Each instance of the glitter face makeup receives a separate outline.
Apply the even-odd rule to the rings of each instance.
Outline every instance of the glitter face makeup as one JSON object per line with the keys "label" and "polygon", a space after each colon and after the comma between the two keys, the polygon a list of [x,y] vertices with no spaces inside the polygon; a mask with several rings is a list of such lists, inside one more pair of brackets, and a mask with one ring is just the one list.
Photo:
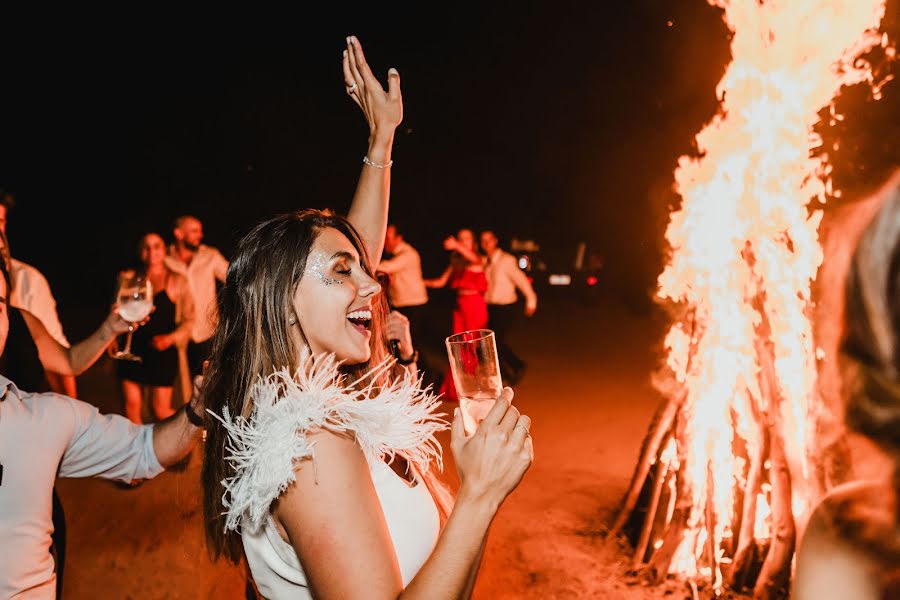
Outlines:
{"label": "glitter face makeup", "polygon": [[323,252],[319,251],[315,251],[308,257],[306,273],[315,277],[321,281],[324,285],[329,286],[337,284],[343,284],[344,280],[335,279],[328,277],[326,273],[328,265],[328,260]]}
{"label": "glitter face makeup", "polygon": [[309,252],[302,276],[292,295],[292,308],[304,340],[314,354],[333,353],[337,358],[350,364],[361,364],[371,357],[371,342],[374,334],[370,313],[373,297],[381,292],[380,284],[366,272],[359,259],[359,250],[346,235],[334,228],[323,228]]}

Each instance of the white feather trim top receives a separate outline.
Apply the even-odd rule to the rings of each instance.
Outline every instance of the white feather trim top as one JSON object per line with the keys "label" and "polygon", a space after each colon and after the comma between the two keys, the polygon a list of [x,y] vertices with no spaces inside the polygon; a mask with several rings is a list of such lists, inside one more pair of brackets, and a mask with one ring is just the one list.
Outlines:
{"label": "white feather trim top", "polygon": [[[295,480],[294,469],[304,459],[314,459],[314,444],[307,439],[307,431],[321,428],[340,433],[352,433],[370,464],[400,455],[420,473],[426,472],[432,459],[442,468],[441,447],[433,435],[449,425],[435,412],[440,404],[429,388],[421,389],[421,381],[408,376],[379,389],[370,385],[362,390],[353,389],[361,380],[347,384],[338,370],[340,363],[332,356],[313,357],[307,356],[294,376],[283,370],[259,379],[250,392],[255,407],[249,419],[238,416],[232,418],[226,407],[222,416],[212,415],[224,425],[228,435],[226,456],[235,473],[223,482],[226,492],[222,500],[226,516],[226,530],[236,530],[240,527],[255,532],[265,522],[271,503]],[[393,366],[393,360],[387,360],[365,376],[375,379]]]}

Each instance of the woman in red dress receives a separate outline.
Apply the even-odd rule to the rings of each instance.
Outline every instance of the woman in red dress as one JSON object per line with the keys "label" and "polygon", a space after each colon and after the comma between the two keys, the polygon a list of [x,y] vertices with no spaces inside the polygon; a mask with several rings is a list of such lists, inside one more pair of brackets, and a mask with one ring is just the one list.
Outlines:
{"label": "woman in red dress", "polygon": [[[453,312],[452,325],[452,335],[466,331],[487,328],[488,322],[487,305],[484,296],[487,289],[487,281],[484,269],[483,257],[476,250],[474,234],[470,229],[461,229],[456,237],[450,236],[444,242],[444,248],[452,252],[450,264],[439,278],[424,281],[427,288],[441,288],[448,285],[456,291],[456,304]],[[440,390],[446,400],[454,401],[458,400],[452,378],[448,371]]]}

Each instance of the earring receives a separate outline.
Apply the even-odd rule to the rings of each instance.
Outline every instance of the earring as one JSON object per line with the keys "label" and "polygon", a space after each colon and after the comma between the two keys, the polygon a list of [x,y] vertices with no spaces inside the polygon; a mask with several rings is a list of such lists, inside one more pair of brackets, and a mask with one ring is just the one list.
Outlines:
{"label": "earring", "polygon": [[295,317],[290,317],[288,322],[291,326],[295,325],[296,321]]}

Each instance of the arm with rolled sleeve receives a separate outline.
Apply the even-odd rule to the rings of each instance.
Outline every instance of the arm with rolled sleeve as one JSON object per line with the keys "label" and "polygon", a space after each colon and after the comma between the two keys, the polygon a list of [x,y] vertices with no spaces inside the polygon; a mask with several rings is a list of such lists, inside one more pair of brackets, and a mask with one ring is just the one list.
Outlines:
{"label": "arm with rolled sleeve", "polygon": [[59,476],[76,478],[97,476],[127,482],[154,477],[164,470],[158,461],[153,442],[153,425],[137,425],[118,415],[101,415],[95,406],[63,396],[54,396],[62,404],[57,410],[68,411],[73,421],[72,436],[60,463]]}
{"label": "arm with rolled sleeve", "polygon": [[118,415],[101,415],[95,406],[63,396],[56,396],[58,401],[68,405],[58,408],[70,411],[73,421],[72,435],[60,464],[59,477],[99,477],[129,482],[135,480],[153,478],[169,466],[185,457],[197,441],[199,430],[187,420],[184,410],[180,410],[167,419],[154,425],[137,425]]}
{"label": "arm with rolled sleeve", "polygon": [[527,276],[519,267],[514,256],[509,256],[508,264],[507,268],[514,285],[521,291],[525,298],[526,302],[526,311],[534,312],[537,307],[537,297],[532,285]]}

